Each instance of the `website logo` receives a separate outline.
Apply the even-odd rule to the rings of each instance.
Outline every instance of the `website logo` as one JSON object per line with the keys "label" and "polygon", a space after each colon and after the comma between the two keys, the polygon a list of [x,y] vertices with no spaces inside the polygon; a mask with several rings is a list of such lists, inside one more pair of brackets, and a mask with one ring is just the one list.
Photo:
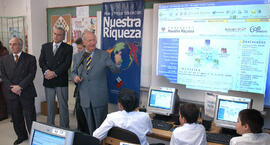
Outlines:
{"label": "website logo", "polygon": [[257,33],[265,33],[268,31],[266,30],[262,30],[261,26],[251,26],[250,28],[250,32],[254,33],[252,32]]}
{"label": "website logo", "polygon": [[179,27],[175,26],[177,27],[168,27],[168,32],[184,33],[194,33],[194,27],[188,27],[190,26],[183,27]]}

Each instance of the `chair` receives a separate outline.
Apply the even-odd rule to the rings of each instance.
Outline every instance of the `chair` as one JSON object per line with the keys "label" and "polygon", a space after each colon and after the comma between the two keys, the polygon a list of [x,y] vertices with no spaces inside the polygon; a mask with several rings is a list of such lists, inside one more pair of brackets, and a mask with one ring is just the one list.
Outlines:
{"label": "chair", "polygon": [[117,127],[114,127],[110,129],[107,135],[107,136],[103,141],[102,145],[120,145],[120,142],[128,143],[133,144],[137,144],[139,145],[140,143],[140,141],[137,135],[134,133],[130,131]]}
{"label": "chair", "polygon": [[80,131],[76,132],[75,131],[75,136],[74,138],[73,145],[101,145],[101,143],[98,139],[94,137],[89,135],[82,132],[78,132]]}

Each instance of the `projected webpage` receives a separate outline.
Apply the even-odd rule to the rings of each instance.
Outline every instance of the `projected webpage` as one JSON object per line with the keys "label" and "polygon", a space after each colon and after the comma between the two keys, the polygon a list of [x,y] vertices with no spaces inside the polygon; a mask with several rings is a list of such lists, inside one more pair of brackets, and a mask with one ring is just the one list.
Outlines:
{"label": "projected webpage", "polygon": [[270,10],[270,5],[261,0],[254,1],[215,2],[190,4],[180,4],[160,5],[158,16],[158,48],[157,75],[161,75],[166,77],[173,83],[184,84],[187,88],[216,91],[225,92],[232,90],[265,94],[268,65],[269,58],[270,20],[269,16]]}
{"label": "projected webpage", "polygon": [[155,107],[165,109],[169,109],[170,111],[171,106],[172,92],[163,91],[159,90],[152,90],[150,96],[149,106],[151,107]]}
{"label": "projected webpage", "polygon": [[221,120],[233,122],[237,122],[238,115],[240,111],[248,108],[248,104],[243,102],[236,102],[225,100],[220,100],[219,105],[217,117],[218,120]]}
{"label": "projected webpage", "polygon": [[45,133],[35,130],[34,133],[34,135],[33,140],[31,145],[64,145],[65,143],[65,139],[64,137],[60,137],[52,135]]}

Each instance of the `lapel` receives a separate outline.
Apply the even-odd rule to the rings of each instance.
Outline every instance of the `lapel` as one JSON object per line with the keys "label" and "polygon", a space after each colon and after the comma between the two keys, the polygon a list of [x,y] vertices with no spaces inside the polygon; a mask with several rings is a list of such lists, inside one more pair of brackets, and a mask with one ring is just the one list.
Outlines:
{"label": "lapel", "polygon": [[[83,63],[80,65],[77,71],[78,71],[79,76],[81,76],[82,73],[85,68],[86,70],[86,59],[84,59]],[[78,56],[78,60],[81,60],[82,56],[84,52],[83,50],[82,52],[80,52]],[[76,69],[75,67],[74,69]],[[79,61],[78,62],[79,64]],[[77,67],[77,64],[76,65]]]}
{"label": "lapel", "polygon": [[7,66],[9,66],[11,70],[14,70],[16,66],[16,62],[15,62],[13,54],[11,53],[8,58]]}
{"label": "lapel", "polygon": [[[59,48],[57,48],[55,56],[59,55],[59,51],[60,51],[62,47],[64,42],[62,42],[60,46],[57,47]],[[53,53],[53,45],[52,47],[52,55]],[[60,54],[61,54],[61,53],[60,52]]]}
{"label": "lapel", "polygon": [[23,61],[22,58],[23,60],[25,56],[24,52],[22,52],[19,58],[17,63],[15,62],[14,57],[12,53],[9,55],[9,59],[8,63],[9,61],[9,65],[13,70],[14,68],[12,67],[16,67],[20,64],[24,62]]}
{"label": "lapel", "polygon": [[[16,67],[20,65],[21,63],[22,65],[24,61],[23,60],[25,56],[24,52],[22,52],[19,58],[17,63],[15,63],[16,65]],[[15,62],[15,61],[14,60],[14,62]]]}
{"label": "lapel", "polygon": [[48,50],[51,55],[54,56],[53,51],[53,42],[51,42],[51,44],[49,46]]}
{"label": "lapel", "polygon": [[20,67],[21,65],[22,67],[24,62],[23,60],[25,56],[24,52],[22,52],[19,58],[17,63],[15,62],[14,57],[12,53],[10,54],[8,59],[10,60],[7,62],[11,72],[10,72],[11,74],[9,75],[13,77],[10,78],[16,78],[16,75],[20,73],[20,70],[16,70],[21,68]]}

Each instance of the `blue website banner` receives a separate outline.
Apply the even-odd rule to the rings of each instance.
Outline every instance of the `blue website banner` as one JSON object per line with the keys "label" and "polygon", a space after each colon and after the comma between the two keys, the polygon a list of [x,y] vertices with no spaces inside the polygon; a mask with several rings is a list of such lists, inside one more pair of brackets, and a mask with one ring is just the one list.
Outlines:
{"label": "blue website banner", "polygon": [[122,70],[120,74],[113,74],[108,69],[107,74],[108,86],[109,102],[117,104],[117,96],[120,89],[124,88],[128,88],[133,90],[140,94],[140,78],[142,43],[143,28],[144,6],[144,0],[137,0],[135,1],[129,1],[117,2],[103,3],[102,8],[102,27],[101,46],[103,50],[107,50],[111,55],[111,56],[114,61],[114,55],[121,52],[122,58],[121,66]]}

